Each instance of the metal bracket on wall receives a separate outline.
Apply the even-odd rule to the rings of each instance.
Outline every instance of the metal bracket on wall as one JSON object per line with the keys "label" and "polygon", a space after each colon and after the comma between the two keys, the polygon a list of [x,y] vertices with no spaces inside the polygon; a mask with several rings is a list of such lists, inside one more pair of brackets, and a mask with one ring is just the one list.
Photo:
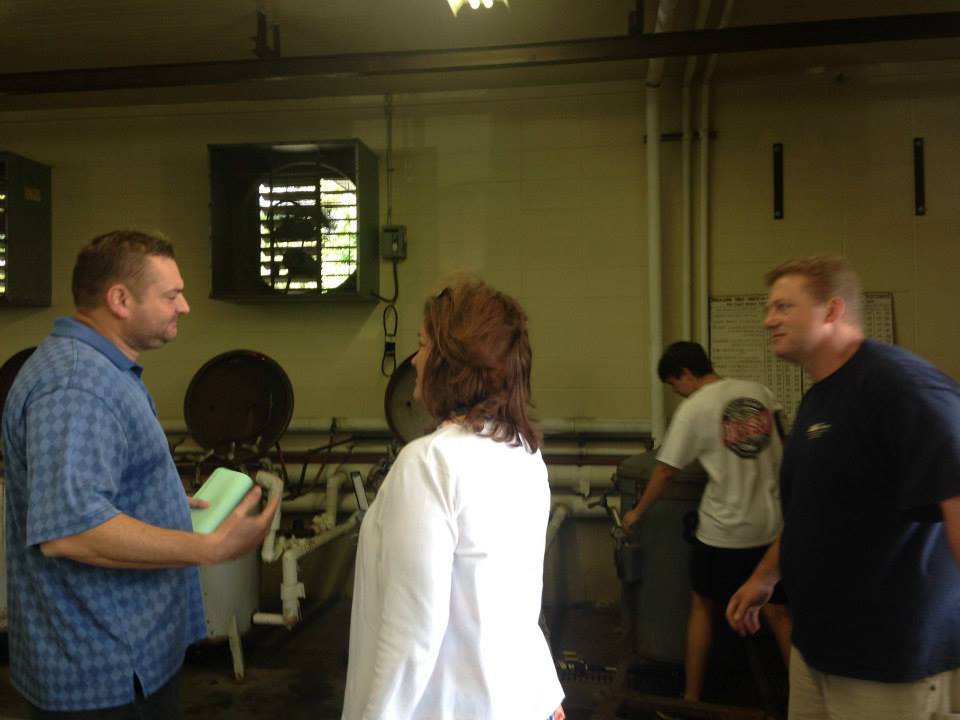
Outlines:
{"label": "metal bracket on wall", "polygon": [[915,215],[922,216],[926,214],[925,195],[924,160],[924,141],[922,137],[913,139],[914,179],[915,207]]}
{"label": "metal bracket on wall", "polygon": [[783,143],[774,143],[773,148],[773,216],[775,220],[783,219],[784,215],[783,190]]}
{"label": "metal bracket on wall", "polygon": [[267,31],[268,19],[266,13],[258,10],[257,15],[257,34],[254,39],[255,43],[254,53],[260,60],[277,59],[281,57],[280,32],[279,23],[274,22],[272,25],[272,48],[268,40],[268,35]]}

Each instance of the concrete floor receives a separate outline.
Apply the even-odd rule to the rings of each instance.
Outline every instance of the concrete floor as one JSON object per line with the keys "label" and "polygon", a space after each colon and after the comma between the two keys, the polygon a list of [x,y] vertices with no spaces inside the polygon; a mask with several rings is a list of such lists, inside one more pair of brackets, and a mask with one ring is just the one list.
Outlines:
{"label": "concrete floor", "polygon": [[[291,631],[275,628],[254,628],[243,638],[246,678],[241,684],[234,679],[230,654],[226,643],[202,644],[188,650],[182,678],[182,709],[184,718],[247,720],[270,718],[277,720],[339,720],[345,680],[350,610],[349,601],[339,601],[307,615],[298,627]],[[2,663],[0,667],[0,720],[27,718],[25,703],[8,682],[9,669],[4,641]]]}
{"label": "concrete floor", "polygon": [[[292,632],[277,628],[255,627],[243,638],[246,678],[241,684],[233,678],[231,657],[226,643],[203,644],[190,649],[184,667],[182,686],[183,718],[250,720],[268,718],[276,720],[339,720],[346,672],[350,609],[350,599],[340,599],[311,610],[308,605],[304,620]],[[555,654],[576,660],[559,674],[567,696],[565,704],[568,720],[590,720],[595,707],[614,690],[614,677],[622,646],[619,608],[584,606],[548,613],[553,629],[551,640]],[[704,700],[757,707],[763,704],[748,670],[744,667],[713,672]],[[682,685],[682,671],[679,667],[659,666],[655,668],[635,668],[626,674],[629,689],[676,698]],[[4,635],[0,655],[0,720],[26,719],[26,706],[9,684]],[[768,647],[763,651],[763,664],[771,669],[777,704],[785,704],[784,673],[779,668],[775,650]]]}

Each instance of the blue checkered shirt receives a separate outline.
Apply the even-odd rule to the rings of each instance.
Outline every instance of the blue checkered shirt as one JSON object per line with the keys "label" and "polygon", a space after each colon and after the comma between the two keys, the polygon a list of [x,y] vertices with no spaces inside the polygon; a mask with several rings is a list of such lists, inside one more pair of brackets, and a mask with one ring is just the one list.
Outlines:
{"label": "blue checkered shirt", "polygon": [[69,318],[59,318],[52,331],[20,370],[10,391],[3,416],[5,466],[10,675],[12,684],[34,705],[48,710],[71,711],[110,707],[134,702],[134,675],[148,696],[164,685],[182,665],[186,646],[206,636],[198,569],[105,569],[67,559],[45,557],[38,548],[42,543],[89,530],[122,513],[155,526],[191,530],[188,503],[151,398],[140,377],[142,369],[92,328]]}

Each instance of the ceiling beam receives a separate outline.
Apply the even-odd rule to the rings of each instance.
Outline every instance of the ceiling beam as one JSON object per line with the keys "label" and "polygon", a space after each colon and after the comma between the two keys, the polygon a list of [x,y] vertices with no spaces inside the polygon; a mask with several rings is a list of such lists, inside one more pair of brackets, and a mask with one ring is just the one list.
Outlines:
{"label": "ceiling beam", "polygon": [[206,85],[302,77],[341,78],[518,68],[581,63],[590,63],[679,56],[882,42],[960,37],[960,12],[935,13],[814,21],[771,25],[735,27],[492,47],[353,54],[64,70],[0,74],[0,94],[13,95]]}

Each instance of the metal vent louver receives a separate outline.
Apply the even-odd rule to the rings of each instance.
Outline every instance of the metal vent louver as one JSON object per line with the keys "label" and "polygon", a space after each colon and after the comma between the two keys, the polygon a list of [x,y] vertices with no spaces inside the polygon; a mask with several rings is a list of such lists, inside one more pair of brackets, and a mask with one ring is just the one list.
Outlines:
{"label": "metal vent louver", "polygon": [[260,277],[271,289],[287,294],[320,294],[342,287],[357,270],[358,246],[357,221],[358,212],[356,184],[333,166],[312,162],[299,162],[274,170],[258,186]]}
{"label": "metal vent louver", "polygon": [[359,139],[209,145],[211,205],[211,297],[237,302],[324,303],[375,302],[379,288],[379,226],[377,157]]}

